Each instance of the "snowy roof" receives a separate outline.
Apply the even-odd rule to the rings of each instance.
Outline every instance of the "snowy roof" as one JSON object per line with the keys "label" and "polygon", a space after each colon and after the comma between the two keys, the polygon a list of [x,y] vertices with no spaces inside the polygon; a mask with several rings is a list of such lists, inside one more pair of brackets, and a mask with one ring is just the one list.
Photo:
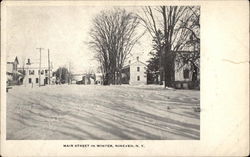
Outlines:
{"label": "snowy roof", "polygon": [[18,57],[16,56],[7,56],[7,62],[15,62],[16,61],[19,65]]}
{"label": "snowy roof", "polygon": [[[35,69],[39,68],[40,64],[39,58],[38,60],[35,60],[28,58],[26,59],[20,64],[19,65],[18,69],[19,68],[28,68]],[[47,60],[42,60],[41,63],[41,68],[48,68],[48,64]],[[50,69],[53,69],[53,66],[50,62],[51,66],[50,64]]]}
{"label": "snowy roof", "polygon": [[140,63],[146,66],[147,66],[145,63],[139,60],[138,60],[134,61],[134,62],[124,66],[123,67],[122,69],[124,69],[128,68],[132,65],[136,63]]}
{"label": "snowy roof", "polygon": [[145,63],[139,60],[138,60],[128,65],[132,65],[136,63],[141,63],[145,65],[146,67],[147,65]]}
{"label": "snowy roof", "polygon": [[130,65],[127,65],[122,68],[123,69],[125,69],[130,67]]}

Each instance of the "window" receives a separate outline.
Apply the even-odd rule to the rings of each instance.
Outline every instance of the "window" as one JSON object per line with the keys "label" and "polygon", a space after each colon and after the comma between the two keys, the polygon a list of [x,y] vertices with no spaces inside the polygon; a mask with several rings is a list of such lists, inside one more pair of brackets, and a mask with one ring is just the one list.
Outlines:
{"label": "window", "polygon": [[40,74],[40,70],[38,70],[38,74],[39,74],[43,75],[44,73],[44,69],[43,71],[42,69]]}
{"label": "window", "polygon": [[37,79],[36,77],[36,83],[40,82],[39,81],[38,77]]}
{"label": "window", "polygon": [[189,79],[189,70],[187,69],[185,69],[183,73],[184,75],[184,79]]}
{"label": "window", "polygon": [[140,67],[137,67],[137,71],[139,72],[140,71]]}
{"label": "window", "polygon": [[140,81],[140,76],[137,76],[137,81]]}
{"label": "window", "polygon": [[29,70],[29,75],[34,75],[34,70]]}
{"label": "window", "polygon": [[29,83],[32,83],[32,79],[30,77],[29,79]]}
{"label": "window", "polygon": [[48,70],[45,70],[45,74],[49,73],[48,72]]}

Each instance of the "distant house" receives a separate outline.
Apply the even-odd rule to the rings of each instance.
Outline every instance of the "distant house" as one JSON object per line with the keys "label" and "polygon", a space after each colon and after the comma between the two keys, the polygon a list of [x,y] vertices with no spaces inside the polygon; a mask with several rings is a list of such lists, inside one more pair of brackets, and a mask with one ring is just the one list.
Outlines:
{"label": "distant house", "polygon": [[[200,61],[198,53],[193,51],[177,51],[173,53],[175,54],[173,68],[174,68],[173,81],[173,86],[176,88],[186,88],[184,89],[193,88],[199,88],[199,78],[200,80],[199,63]],[[136,66],[141,65],[145,65],[138,60],[135,64],[128,65],[123,68],[123,77],[122,79],[123,83],[127,83],[131,84],[131,80],[129,77],[130,75],[134,75],[132,78],[132,82],[133,84],[136,80],[135,79],[135,75],[137,75]],[[148,84],[160,84],[160,71],[152,71],[148,70],[147,73],[148,78],[146,79]],[[130,67],[133,67],[131,72]]]}
{"label": "distant house", "polygon": [[[39,64],[35,63],[31,63],[30,59],[28,59],[28,62],[22,67],[18,67],[18,72],[23,74],[23,78],[21,80],[20,78],[20,83],[25,85],[39,85],[39,81],[40,83],[40,85],[45,85],[53,82],[51,81],[52,75],[52,69],[50,69],[50,72],[48,66],[42,65],[41,66],[41,71],[39,68]],[[39,78],[39,73],[40,75],[40,81]],[[50,80],[51,82],[48,81]]]}
{"label": "distant house", "polygon": [[95,74],[86,74],[82,77],[83,83],[83,84],[87,85],[91,85],[95,84]]}
{"label": "distant house", "polygon": [[95,75],[96,74],[72,74],[72,82],[70,83],[75,84],[82,84],[87,85],[92,84],[96,84]]}
{"label": "distant house", "polygon": [[22,76],[22,75],[23,74],[18,72],[18,68],[19,62],[17,57],[11,59],[7,59],[10,61],[7,61],[6,70],[7,79],[7,83],[10,85],[15,85],[20,84],[20,80]]}
{"label": "distant house", "polygon": [[123,84],[138,85],[143,85],[147,84],[147,72],[146,74],[147,65],[139,60],[139,57],[137,57],[136,61],[132,63],[130,61],[128,65],[123,67],[122,70],[122,82]]}
{"label": "distant house", "polygon": [[72,74],[72,79],[71,83],[74,84],[84,84],[82,82],[83,74]]}

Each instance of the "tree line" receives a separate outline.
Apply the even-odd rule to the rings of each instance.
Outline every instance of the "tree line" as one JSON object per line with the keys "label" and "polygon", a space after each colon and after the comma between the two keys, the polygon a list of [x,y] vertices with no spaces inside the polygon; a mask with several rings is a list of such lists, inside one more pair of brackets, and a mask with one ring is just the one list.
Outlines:
{"label": "tree line", "polygon": [[[155,72],[158,71],[160,75],[160,83],[164,82],[166,86],[172,87],[175,79],[175,63],[180,64],[180,68],[186,64],[191,64],[191,70],[193,71],[193,75],[192,79],[197,81],[197,75],[199,67],[200,49],[200,7],[196,6],[160,6],[158,7],[144,7],[143,10],[144,14],[144,18],[141,18],[145,26],[153,39],[153,50],[150,52],[152,56],[149,61],[148,69]],[[186,51],[190,53],[179,53],[179,52]]]}
{"label": "tree line", "polygon": [[[103,10],[92,21],[93,26],[90,32],[91,39],[89,44],[95,54],[95,58],[100,64],[100,69],[104,76],[104,84],[121,84],[121,70],[125,62],[135,45],[145,32],[137,31],[143,26],[148,33],[152,36],[152,41],[153,45],[152,50],[150,53],[152,56],[149,60],[148,69],[152,72],[159,73],[160,77],[159,83],[164,82],[165,86],[173,86],[172,82],[176,79],[174,77],[175,70],[174,63],[176,60],[179,64],[183,64],[190,63],[195,75],[197,75],[199,69],[200,47],[200,8],[197,6],[163,6],[153,7],[147,6],[149,7],[142,7],[142,14],[139,15],[124,9],[116,8],[109,10]],[[178,53],[178,52],[190,50],[191,54]],[[198,79],[196,77],[194,74],[194,79]]]}

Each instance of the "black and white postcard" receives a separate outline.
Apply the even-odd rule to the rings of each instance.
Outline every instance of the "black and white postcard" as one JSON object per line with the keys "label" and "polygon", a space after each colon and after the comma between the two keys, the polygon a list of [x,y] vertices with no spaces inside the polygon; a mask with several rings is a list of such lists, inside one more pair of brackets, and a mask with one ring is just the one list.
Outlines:
{"label": "black and white postcard", "polygon": [[199,2],[187,1],[39,1],[2,1],[1,6],[1,154],[5,156],[126,156],[162,156],[168,155],[175,156],[186,155],[190,156],[213,155],[243,155],[249,153],[249,125],[249,108],[248,104],[249,84],[248,80],[249,72],[249,39],[248,35],[249,15],[247,1],[212,2],[204,1]]}

